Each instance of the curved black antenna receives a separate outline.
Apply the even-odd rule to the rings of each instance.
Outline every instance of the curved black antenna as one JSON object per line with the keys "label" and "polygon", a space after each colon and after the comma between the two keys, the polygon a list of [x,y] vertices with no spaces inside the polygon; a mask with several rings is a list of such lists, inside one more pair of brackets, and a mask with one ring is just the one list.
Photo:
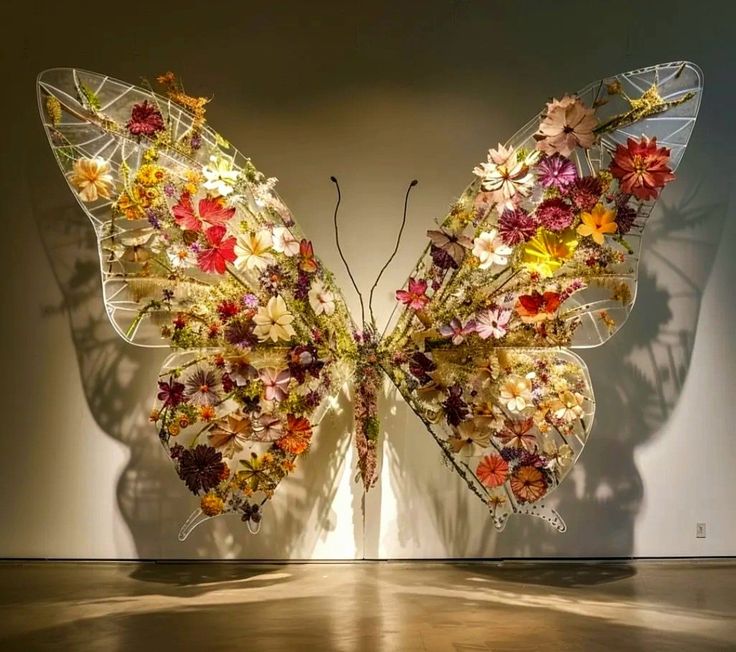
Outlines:
{"label": "curved black antenna", "polygon": [[361,311],[361,328],[363,328],[365,324],[365,311],[363,297],[353,276],[349,266],[341,248],[339,237],[338,216],[338,212],[341,201],[341,191],[337,178],[331,175],[330,180],[335,184],[337,192],[337,200],[334,211],[334,220],[335,240],[338,251],[346,270],[359,298]]}
{"label": "curved black antenna", "polygon": [[418,184],[418,180],[414,179],[410,183],[406,190],[403,213],[402,221],[394,249],[388,260],[381,269],[370,291],[369,298],[369,309],[371,321],[375,328],[375,321],[372,308],[373,294],[384,272],[390,264],[395,256],[399,248],[401,239],[406,222],[409,195],[413,187],[414,187]]}

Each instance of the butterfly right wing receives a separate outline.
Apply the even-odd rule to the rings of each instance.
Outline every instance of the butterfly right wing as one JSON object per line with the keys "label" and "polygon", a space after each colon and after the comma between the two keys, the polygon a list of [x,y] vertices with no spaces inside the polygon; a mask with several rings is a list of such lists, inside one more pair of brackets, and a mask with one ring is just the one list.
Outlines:
{"label": "butterfly right wing", "polygon": [[171,75],[162,76],[168,97],[97,74],[73,69],[52,69],[39,75],[39,104],[48,139],[69,187],[93,225],[98,240],[105,305],[113,326],[128,342],[143,346],[170,347],[175,350],[161,369],[152,418],[181,478],[201,502],[201,509],[183,529],[182,537],[203,517],[237,511],[251,525],[260,521],[260,507],[308,448],[313,429],[349,375],[356,356],[351,318],[330,273],[324,268],[273,187],[276,180],[267,178],[204,122],[205,99],[187,96]]}

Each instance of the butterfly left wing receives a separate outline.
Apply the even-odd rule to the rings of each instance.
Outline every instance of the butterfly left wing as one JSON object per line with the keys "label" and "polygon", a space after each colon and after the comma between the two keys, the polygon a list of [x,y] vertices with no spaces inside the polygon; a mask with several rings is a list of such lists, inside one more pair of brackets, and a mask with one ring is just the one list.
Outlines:
{"label": "butterfly left wing", "polygon": [[491,511],[497,528],[503,528],[511,512],[540,516],[562,531],[565,523],[544,499],[562,482],[583,449],[593,421],[596,403],[585,363],[569,349],[596,346],[607,341],[626,320],[635,299],[639,248],[643,226],[662,188],[671,181],[687,145],[699,108],[702,76],[694,64],[678,62],[630,72],[590,84],[576,94],[554,100],[505,144],[489,151],[488,159],[473,170],[476,177],[438,227],[429,231],[429,249],[397,298],[404,306],[390,335],[382,342],[384,368],[440,446],[447,460]]}
{"label": "butterfly left wing", "polygon": [[166,95],[86,71],[62,68],[45,71],[38,79],[40,110],[48,139],[68,185],[93,226],[98,240],[104,302],[111,321],[119,335],[135,345],[173,348],[157,380],[157,400],[151,417],[180,477],[200,501],[201,508],[182,529],[182,538],[204,517],[235,511],[251,526],[260,522],[260,508],[310,445],[312,432],[347,376],[355,357],[352,322],[337,287],[273,188],[276,179],[268,179],[204,121],[205,99],[188,96],[170,73],[161,78]]}

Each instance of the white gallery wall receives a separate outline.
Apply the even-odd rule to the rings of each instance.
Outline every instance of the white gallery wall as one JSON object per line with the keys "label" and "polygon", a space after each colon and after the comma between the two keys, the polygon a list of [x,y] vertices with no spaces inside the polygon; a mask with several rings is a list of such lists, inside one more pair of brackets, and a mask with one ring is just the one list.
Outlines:
{"label": "white gallery wall", "polygon": [[[371,7],[303,7],[297,2],[254,8],[227,2],[226,21],[201,21],[201,7],[178,3],[162,33],[161,21],[131,21],[102,37],[105,17],[74,10],[75,2],[30,14],[11,27],[2,46],[5,81],[0,256],[3,309],[0,331],[4,416],[0,439],[0,557],[337,559],[346,558],[689,556],[736,554],[736,428],[734,424],[736,241],[734,36],[736,12],[728,3],[695,4],[677,0],[658,7],[600,6],[594,19],[611,27],[602,31],[574,1],[509,8],[507,3],[429,2],[417,13],[411,4],[371,3]],[[236,517],[222,517],[200,527],[182,544],[175,536],[196,502],[176,477],[148,420],[158,370],[167,352],[134,348],[116,337],[103,312],[93,233],[69,195],[48,148],[35,111],[35,74],[50,66],[75,65],[132,81],[174,68],[191,93],[215,96],[207,114],[212,124],[268,174],[280,177],[280,191],[325,263],[335,272],[353,309],[358,307],[334,245],[331,221],[334,198],[330,174],[341,179],[344,248],[360,285],[367,291],[393,246],[407,182],[418,177],[401,250],[381,283],[377,306],[378,320],[389,318],[394,288],[400,287],[424,245],[425,232],[469,181],[473,166],[540,109],[548,97],[573,91],[607,74],[676,59],[692,59],[704,69],[706,86],[699,120],[676,182],[667,188],[645,236],[637,306],[627,325],[603,348],[584,351],[597,395],[597,421],[579,463],[552,500],[569,526],[563,535],[536,521],[517,517],[499,535],[482,505],[442,463],[440,452],[415,416],[387,385],[381,405],[383,429],[381,481],[365,498],[355,481],[349,395],[324,421],[313,446],[267,508],[261,534],[252,537]],[[697,521],[706,523],[706,539],[695,539]]]}

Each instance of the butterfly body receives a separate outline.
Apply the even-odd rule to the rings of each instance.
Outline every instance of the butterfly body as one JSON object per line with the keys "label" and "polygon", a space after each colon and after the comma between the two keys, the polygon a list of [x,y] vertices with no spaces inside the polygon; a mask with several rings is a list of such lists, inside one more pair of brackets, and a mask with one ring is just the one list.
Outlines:
{"label": "butterfly body", "polygon": [[39,105],[49,141],[72,192],[93,224],[99,243],[104,301],[113,326],[130,343],[173,349],[160,372],[151,420],[180,477],[201,504],[182,528],[182,539],[200,522],[223,513],[237,513],[252,531],[259,529],[265,504],[309,448],[318,424],[343,386],[351,385],[358,473],[367,490],[378,480],[378,397],[386,376],[425,425],[446,463],[487,507],[499,530],[514,512],[542,517],[560,531],[566,528],[548,497],[564,481],[587,442],[595,412],[594,392],[584,361],[571,349],[602,345],[619,329],[633,305],[642,227],[681,159],[697,116],[702,78],[693,64],[672,63],[623,74],[548,103],[543,111],[474,169],[475,177],[428,235],[429,244],[405,286],[396,292],[397,309],[384,335],[374,325],[353,320],[335,282],[266,176],[205,123],[206,99],[189,96],[171,73],[161,76],[162,94],[80,70],[54,68],[39,77]]}

